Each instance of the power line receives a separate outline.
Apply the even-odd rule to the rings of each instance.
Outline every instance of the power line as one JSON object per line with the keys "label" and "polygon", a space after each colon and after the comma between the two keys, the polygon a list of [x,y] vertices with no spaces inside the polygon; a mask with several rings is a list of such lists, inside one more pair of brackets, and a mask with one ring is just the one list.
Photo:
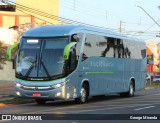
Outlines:
{"label": "power line", "polygon": [[[32,14],[29,13],[32,13],[42,16],[54,19],[59,19],[63,21],[65,21],[69,23],[74,23],[79,24],[86,25],[90,26],[95,27],[106,29],[112,30],[111,29],[103,27],[98,26],[85,23],[73,20],[69,19],[54,15],[46,13],[37,9],[28,7],[22,5],[17,3],[17,5],[16,3],[17,7],[19,7],[21,11],[23,11],[24,13],[24,10],[28,12],[25,12],[26,13],[30,14],[28,15],[36,16]],[[15,3],[11,1],[10,1],[8,2]]]}
{"label": "power line", "polygon": [[[17,4],[19,3],[15,4],[17,5],[18,10],[23,12],[24,13],[34,16],[37,18],[50,24],[54,24],[52,23],[40,18],[41,17],[37,17],[36,15],[41,16],[48,18],[55,19],[53,20],[58,20],[59,18],[60,21],[64,21],[68,23],[74,23],[79,24],[86,25],[90,26],[95,27],[106,29],[110,29],[108,28],[98,26],[85,23],[69,19],[61,17],[55,15],[49,14],[39,9],[33,8],[34,7],[31,8],[27,6],[25,6],[21,4]],[[124,34],[127,33],[127,34],[127,35],[131,35],[132,34],[128,34],[129,32],[123,32]],[[10,2],[12,2],[11,0]],[[114,31],[116,31],[115,29]]]}
{"label": "power line", "polygon": [[[86,2],[78,1],[77,2],[78,5],[75,7],[79,8],[75,10],[79,10],[84,9],[91,12],[88,13],[91,13],[96,12],[96,14],[99,13],[99,15],[101,10],[101,13],[104,13],[103,17],[104,16],[105,18],[106,9],[101,8],[101,7],[94,6],[90,7],[90,8],[88,7],[92,5],[90,4],[86,4]],[[113,12],[108,10],[107,9],[108,16],[109,14],[114,16],[117,17],[117,16],[122,17],[122,13]],[[71,6],[73,6],[73,3],[69,1],[67,1],[61,0],[61,3],[64,3],[64,6],[65,4],[68,9],[69,7],[68,6]],[[128,15],[126,15],[125,18],[127,17],[128,18],[132,18],[132,21],[134,18],[134,20],[140,17],[135,17]],[[143,19],[146,19],[146,17],[143,17]],[[53,1],[55,2],[58,0]],[[100,12],[97,12],[98,11]],[[68,5],[67,4],[69,5],[67,6]]]}
{"label": "power line", "polygon": [[145,9],[140,6],[136,6],[145,12],[156,24],[160,27],[160,26],[159,22],[158,24],[156,20],[155,22],[155,20]]}

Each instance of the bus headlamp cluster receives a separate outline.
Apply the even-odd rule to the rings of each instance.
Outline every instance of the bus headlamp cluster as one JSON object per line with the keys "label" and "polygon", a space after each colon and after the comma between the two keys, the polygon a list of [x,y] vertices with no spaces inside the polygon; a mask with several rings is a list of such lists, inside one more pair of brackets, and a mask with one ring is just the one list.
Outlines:
{"label": "bus headlamp cluster", "polygon": [[[53,89],[59,88],[65,85],[65,83],[67,83],[71,80],[67,80],[67,81],[59,83],[49,86],[48,87],[48,88]],[[28,90],[28,88],[33,89],[34,88],[35,90],[35,87],[30,87],[22,85],[22,84],[15,82],[15,86],[20,88],[24,88],[25,87],[26,88],[27,87]]]}
{"label": "bus headlamp cluster", "polygon": [[15,86],[17,87],[21,87],[23,86],[19,83],[15,83]]}
{"label": "bus headlamp cluster", "polygon": [[67,80],[67,81],[55,84],[51,86],[53,89],[59,88],[65,85],[65,83],[67,83],[71,80]]}
{"label": "bus headlamp cluster", "polygon": [[50,86],[54,89],[59,88],[63,86],[64,86],[65,82],[61,82],[63,83],[60,83]]}

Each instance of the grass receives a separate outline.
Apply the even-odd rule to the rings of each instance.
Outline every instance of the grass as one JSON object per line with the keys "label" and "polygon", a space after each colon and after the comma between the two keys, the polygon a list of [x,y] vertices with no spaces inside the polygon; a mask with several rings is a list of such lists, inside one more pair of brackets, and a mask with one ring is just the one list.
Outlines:
{"label": "grass", "polygon": [[155,83],[151,82],[151,84],[149,83],[146,84],[146,87],[155,87],[160,88],[160,82]]}
{"label": "grass", "polygon": [[27,99],[14,97],[9,99],[0,100],[0,103],[9,104],[13,103],[11,104],[15,103],[18,104],[16,103],[22,104],[20,103],[33,102],[33,100],[31,99]]}

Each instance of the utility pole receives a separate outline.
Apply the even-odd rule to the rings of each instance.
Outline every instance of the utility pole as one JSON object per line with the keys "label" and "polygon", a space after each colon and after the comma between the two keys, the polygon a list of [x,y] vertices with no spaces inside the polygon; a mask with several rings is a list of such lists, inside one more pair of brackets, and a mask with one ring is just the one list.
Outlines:
{"label": "utility pole", "polygon": [[106,12],[106,21],[108,17],[107,16],[107,9]]}
{"label": "utility pole", "polygon": [[120,30],[119,30],[121,34],[122,30],[122,21],[120,19]]}
{"label": "utility pole", "polygon": [[74,0],[73,3],[74,1],[73,5],[74,3],[74,11],[76,7],[76,1]]}

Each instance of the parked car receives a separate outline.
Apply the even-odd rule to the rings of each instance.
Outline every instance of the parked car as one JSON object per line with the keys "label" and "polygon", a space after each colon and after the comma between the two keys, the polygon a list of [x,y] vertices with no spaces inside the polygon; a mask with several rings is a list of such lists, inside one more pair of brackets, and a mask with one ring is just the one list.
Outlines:
{"label": "parked car", "polygon": [[160,82],[160,75],[155,75],[153,79],[153,82]]}

